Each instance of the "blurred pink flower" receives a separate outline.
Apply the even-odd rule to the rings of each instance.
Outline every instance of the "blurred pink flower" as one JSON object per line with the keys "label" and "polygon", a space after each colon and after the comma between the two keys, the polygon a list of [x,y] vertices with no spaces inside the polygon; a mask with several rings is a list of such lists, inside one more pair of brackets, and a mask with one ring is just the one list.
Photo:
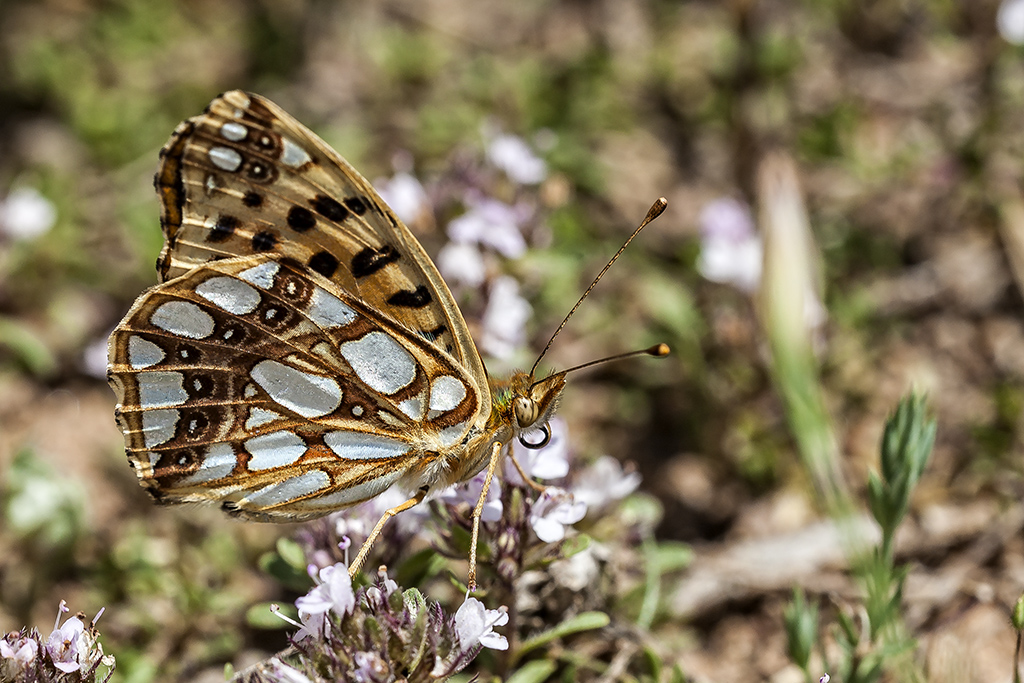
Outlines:
{"label": "blurred pink flower", "polygon": [[480,345],[483,350],[496,358],[508,358],[524,345],[526,338],[525,326],[532,313],[532,309],[528,302],[520,296],[518,282],[510,276],[503,276],[496,279],[491,287],[489,300],[482,318],[482,333],[480,339]]}
{"label": "blurred pink flower", "polygon": [[[440,494],[439,498],[450,505],[467,504],[471,507],[475,507],[478,503],[487,471],[482,471],[467,481],[449,488]],[[494,522],[500,520],[503,514],[503,504],[501,500],[501,487],[500,482],[496,476],[491,482],[481,516],[481,522]]]}
{"label": "blurred pink flower", "polygon": [[590,508],[600,508],[610,503],[624,498],[636,490],[640,483],[642,477],[636,472],[625,473],[619,461],[610,456],[602,456],[577,475],[573,490],[575,499],[584,503]]}
{"label": "blurred pink flower", "polygon": [[565,527],[576,523],[583,519],[587,511],[587,504],[581,501],[575,501],[572,494],[562,489],[554,487],[548,487],[534,503],[530,513],[530,524],[539,539],[547,543],[561,541],[565,536]]}
{"label": "blurred pink flower", "polygon": [[482,254],[476,244],[468,243],[449,242],[439,251],[436,261],[439,270],[446,281],[451,286],[459,284],[474,288],[480,286],[485,281],[486,269]]}
{"label": "blurred pink flower", "polygon": [[375,683],[379,681],[388,681],[395,680],[391,673],[387,664],[379,654],[374,652],[356,652],[353,657],[356,668],[352,673],[352,680],[356,683]]}
{"label": "blurred pink flower", "polygon": [[451,240],[458,243],[473,243],[486,246],[509,258],[517,258],[526,251],[526,243],[519,228],[532,216],[532,210],[526,204],[509,205],[496,199],[469,194],[465,199],[468,210],[448,223],[447,232]]}
{"label": "blurred pink flower", "polygon": [[0,201],[0,232],[19,240],[30,240],[36,238],[49,231],[56,224],[57,213],[53,203],[32,187],[20,187],[11,191],[6,198]]}
{"label": "blurred pink flower", "polygon": [[[348,537],[356,550],[366,539],[385,511],[406,501],[410,496],[399,487],[393,486],[372,499],[360,504],[333,514],[330,519],[334,524],[337,537]],[[423,520],[430,514],[426,505],[418,505],[389,520],[386,532],[401,538],[411,537],[421,529]]]}
{"label": "blurred pink flower", "polygon": [[492,139],[487,146],[486,155],[491,164],[500,169],[512,180],[522,185],[534,185],[542,182],[547,176],[547,166],[543,159],[539,158],[520,137],[508,134],[499,134]]}
{"label": "blurred pink flower", "polygon": [[998,32],[1008,42],[1015,45],[1024,45],[1024,0],[1003,0],[998,9],[996,20]]}
{"label": "blurred pink flower", "polygon": [[296,669],[286,664],[276,656],[268,661],[270,673],[276,678],[273,679],[279,683],[313,683],[309,678]]}
{"label": "blurred pink flower", "polygon": [[756,291],[760,283],[763,263],[763,247],[755,228],[749,207],[744,203],[732,198],[720,198],[711,202],[704,207],[700,214],[701,242],[701,251],[697,267],[702,276],[713,282],[731,284],[748,293]]}
{"label": "blurred pink flower", "polygon": [[379,179],[373,184],[380,195],[402,221],[408,224],[413,223],[430,210],[430,204],[428,196],[421,182],[407,171],[398,171],[389,179]]}

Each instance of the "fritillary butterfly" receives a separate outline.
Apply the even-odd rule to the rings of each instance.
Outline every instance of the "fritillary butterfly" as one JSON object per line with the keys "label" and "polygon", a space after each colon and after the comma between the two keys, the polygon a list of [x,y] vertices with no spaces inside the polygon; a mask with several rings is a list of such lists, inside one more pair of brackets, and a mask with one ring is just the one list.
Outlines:
{"label": "fritillary butterfly", "polygon": [[[116,417],[126,439],[127,455],[143,487],[160,503],[219,502],[227,513],[251,520],[285,522],[309,519],[370,499],[396,484],[411,492],[409,501],[387,512],[349,569],[354,574],[386,520],[433,492],[466,480],[487,467],[489,483],[504,446],[527,431],[544,427],[559,401],[567,370],[541,379],[519,371],[501,382],[489,378],[454,298],[420,244],[364,178],[322,140],[273,103],[257,95],[234,91],[216,97],[204,113],[181,124],[163,149],[155,183],[161,202],[165,244],[157,263],[161,283],[142,294],[110,336],[108,379],[118,398]],[[664,210],[662,199],[644,224]],[[646,352],[662,356],[668,349],[662,345]],[[475,577],[475,552],[471,558],[470,586]],[[480,510],[474,516],[474,551]]]}

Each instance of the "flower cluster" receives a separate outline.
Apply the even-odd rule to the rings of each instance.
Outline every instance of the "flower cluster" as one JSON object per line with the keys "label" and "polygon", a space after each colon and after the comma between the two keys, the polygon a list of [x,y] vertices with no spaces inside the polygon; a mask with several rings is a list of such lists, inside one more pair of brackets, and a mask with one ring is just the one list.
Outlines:
{"label": "flower cluster", "polygon": [[537,224],[536,187],[548,178],[547,165],[522,138],[485,129],[483,154],[457,164],[452,178],[441,178],[428,190],[411,173],[411,162],[405,158],[398,159],[395,176],[375,182],[382,197],[403,220],[413,225],[421,222],[424,216],[451,215],[445,229],[449,242],[440,249],[436,259],[438,268],[455,294],[486,301],[479,340],[481,350],[495,358],[508,359],[523,347],[526,340],[525,326],[532,314],[531,306],[520,295],[517,280],[499,274],[498,259],[517,259],[527,251],[528,235]]}
{"label": "flower cluster", "polygon": [[104,655],[95,626],[102,613],[102,609],[87,627],[84,621],[85,615],[80,613],[67,619],[61,624],[61,616],[69,611],[65,602],[61,601],[53,630],[45,641],[36,629],[6,633],[0,640],[0,680],[21,681],[28,683],[56,681],[77,682],[93,682],[97,680],[98,670],[101,664],[106,668],[106,675],[102,680],[107,681],[116,666],[112,655]]}
{"label": "flower cluster", "polygon": [[[635,491],[641,481],[638,474],[624,472],[618,461],[606,455],[585,466],[572,467],[567,426],[559,417],[549,423],[551,438],[543,449],[529,449],[516,442],[510,449],[519,465],[518,469],[508,456],[489,486],[482,515],[482,539],[487,547],[480,552],[508,579],[538,563],[558,558],[560,543],[568,538],[572,527],[583,520],[589,511],[600,513]],[[456,560],[468,558],[468,532],[472,524],[472,512],[481,497],[485,476],[483,471],[467,482],[449,489],[391,519],[372,550],[370,566],[375,562],[397,567],[424,546]],[[349,560],[349,552],[357,549],[386,510],[407,499],[407,494],[395,488],[367,502],[335,514],[319,524],[307,525],[297,536],[314,573],[319,572],[319,586],[314,597],[307,597],[300,614],[322,615],[328,604],[340,604],[334,596],[343,594],[332,588],[333,563]],[[523,474],[532,482],[540,481],[549,485],[541,487],[523,480]],[[319,611],[307,606],[320,605]]]}
{"label": "flower cluster", "polygon": [[508,624],[507,609],[489,610],[476,598],[468,598],[452,617],[445,615],[438,603],[428,603],[419,591],[412,589],[404,591],[381,568],[373,585],[354,589],[345,564],[339,563],[318,570],[313,589],[296,601],[300,622],[292,622],[300,628],[293,638],[296,654],[287,661],[275,657],[259,672],[264,679],[302,683],[315,680],[348,680],[370,683],[395,680],[399,676],[408,681],[423,681],[443,679],[463,669],[485,648],[503,650],[508,648],[508,640],[493,629]]}
{"label": "flower cluster", "polygon": [[[515,648],[523,638],[585,613],[598,629],[621,598],[636,588],[641,561],[635,551],[640,538],[650,538],[655,520],[643,516],[641,496],[631,509],[621,505],[638,487],[640,475],[625,471],[616,459],[606,456],[585,464],[573,461],[567,425],[557,417],[549,425],[551,437],[546,447],[534,451],[517,444],[511,450],[519,464],[518,469],[507,456],[491,482],[483,511],[477,576],[480,593],[473,597],[452,591],[452,584],[466,578],[464,563],[468,557],[472,515],[483,489],[483,473],[391,519],[371,552],[369,567],[386,560],[390,578],[382,566],[370,586],[353,585],[347,572],[348,552],[357,549],[385,509],[404,499],[405,495],[395,491],[306,527],[299,538],[315,587],[296,601],[298,616],[293,642],[300,655],[266,664],[265,680],[319,683],[326,680],[385,681],[400,674],[411,680],[442,678],[462,670],[495,672],[494,665],[516,660]],[[511,657],[475,660],[485,649],[500,650],[512,649]],[[402,582],[419,588],[403,591],[392,577],[403,577]],[[440,601],[429,604],[424,593]]]}

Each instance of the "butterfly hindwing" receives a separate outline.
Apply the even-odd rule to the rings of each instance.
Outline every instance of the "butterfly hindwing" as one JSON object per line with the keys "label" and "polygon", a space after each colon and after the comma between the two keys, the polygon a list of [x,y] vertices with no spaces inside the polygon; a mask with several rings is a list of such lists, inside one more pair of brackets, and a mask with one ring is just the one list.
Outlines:
{"label": "butterfly hindwing", "polygon": [[481,406],[470,375],[452,358],[302,265],[270,255],[254,255],[204,263],[142,295],[110,338],[110,379],[119,400],[119,422],[125,434],[129,457],[145,487],[168,503],[218,499],[239,515],[260,519],[291,520],[314,516],[370,498],[408,474],[412,476],[446,458],[457,457],[459,445],[473,429]]}

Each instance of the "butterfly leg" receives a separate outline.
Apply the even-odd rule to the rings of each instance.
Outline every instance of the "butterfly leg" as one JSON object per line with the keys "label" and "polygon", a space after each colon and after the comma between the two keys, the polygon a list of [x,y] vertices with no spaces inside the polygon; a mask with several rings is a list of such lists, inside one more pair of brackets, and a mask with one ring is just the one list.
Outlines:
{"label": "butterfly leg", "polygon": [[422,502],[428,491],[425,486],[417,491],[415,496],[395,507],[386,510],[366,540],[362,545],[358,554],[348,569],[350,577],[354,577],[364,562],[367,555],[389,519],[402,512]]}
{"label": "butterfly leg", "polygon": [[515,456],[514,451],[510,449],[510,454],[512,462],[520,476],[526,483],[529,486],[539,493],[543,493],[548,487],[535,482],[532,478],[527,475]]}
{"label": "butterfly leg", "polygon": [[476,591],[476,579],[477,547],[481,517],[491,482],[498,462],[501,449],[503,444],[499,442],[495,442],[492,447],[492,451],[480,497],[472,515],[473,521],[468,578],[468,590],[470,594]]}

